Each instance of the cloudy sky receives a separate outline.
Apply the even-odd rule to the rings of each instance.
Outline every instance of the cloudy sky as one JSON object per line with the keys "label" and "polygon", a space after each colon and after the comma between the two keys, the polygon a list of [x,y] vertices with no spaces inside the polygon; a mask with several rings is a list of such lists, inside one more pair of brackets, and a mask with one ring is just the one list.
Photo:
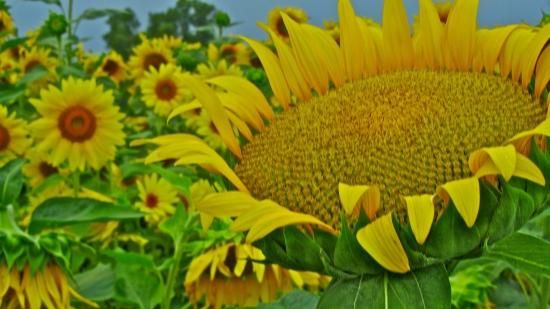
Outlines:
{"label": "cloudy sky", "polygon": [[[296,6],[305,9],[313,23],[320,24],[326,19],[337,19],[337,0],[206,0],[232,15],[232,20],[243,22],[229,31],[258,38],[263,38],[265,34],[256,27],[256,21],[265,20],[270,9],[279,6]],[[550,12],[550,0],[480,0],[479,15],[478,21],[481,26],[492,26],[501,24],[520,23],[536,24],[540,19],[542,11]],[[146,25],[148,13],[162,11],[174,5],[177,0],[74,0],[76,15],[89,7],[100,8],[120,8],[131,7],[138,15],[142,26]],[[48,10],[57,8],[37,2],[22,0],[6,0],[12,8],[12,13],[18,26],[23,33],[30,29],[38,26],[46,18]],[[104,50],[104,46],[101,35],[109,30],[104,20],[84,21],[78,30],[78,36],[90,38],[86,43],[87,48],[96,51]],[[383,0],[352,0],[358,13],[380,21]],[[410,17],[416,14],[418,7],[418,0],[404,0]],[[68,0],[61,0],[66,4]]]}

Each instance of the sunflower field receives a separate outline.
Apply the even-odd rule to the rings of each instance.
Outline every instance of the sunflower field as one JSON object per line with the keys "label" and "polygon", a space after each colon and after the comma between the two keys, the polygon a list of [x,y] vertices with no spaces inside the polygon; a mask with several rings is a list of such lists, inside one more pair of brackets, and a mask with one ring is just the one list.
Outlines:
{"label": "sunflower field", "polygon": [[[115,308],[261,308],[265,309],[352,308],[550,308],[550,120],[548,112],[550,71],[550,15],[543,15],[539,25],[515,24],[484,28],[477,26],[479,0],[440,2],[418,0],[418,11],[411,22],[402,0],[383,0],[382,23],[357,15],[351,0],[333,1],[338,20],[312,25],[307,12],[297,7],[275,7],[259,24],[265,39],[226,33],[236,22],[213,5],[197,0],[178,0],[166,13],[150,13],[148,29],[141,33],[133,10],[89,9],[76,16],[73,0],[31,0],[48,6],[50,13],[39,28],[21,34],[7,4],[0,0],[0,309]],[[88,51],[76,30],[81,22],[103,18],[111,28],[103,37],[109,48],[101,53]]]}

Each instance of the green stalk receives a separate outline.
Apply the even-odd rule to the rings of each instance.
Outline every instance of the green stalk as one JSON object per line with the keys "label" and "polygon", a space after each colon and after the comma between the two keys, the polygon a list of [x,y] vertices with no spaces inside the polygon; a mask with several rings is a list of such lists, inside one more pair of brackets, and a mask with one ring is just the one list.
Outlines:
{"label": "green stalk", "polygon": [[[73,3],[74,5],[73,1],[75,0],[68,0],[68,18],[67,16],[68,22],[67,34],[68,36],[68,41],[71,42],[73,34]],[[67,64],[71,64],[71,53],[67,53]]]}
{"label": "green stalk", "polygon": [[175,259],[174,264],[170,268],[165,288],[165,294],[164,298],[161,309],[170,309],[172,294],[179,269],[182,257],[183,257],[183,246],[176,244]]}

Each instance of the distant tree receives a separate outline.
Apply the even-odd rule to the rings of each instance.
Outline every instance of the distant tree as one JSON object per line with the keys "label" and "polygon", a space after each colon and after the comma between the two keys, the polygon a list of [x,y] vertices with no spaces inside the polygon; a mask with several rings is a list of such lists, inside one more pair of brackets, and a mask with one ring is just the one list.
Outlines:
{"label": "distant tree", "polygon": [[139,35],[138,35],[140,23],[134,11],[128,7],[123,10],[110,13],[106,23],[110,26],[110,31],[103,35],[103,38],[108,47],[116,51],[125,57],[127,57],[131,54],[132,47],[139,43]]}
{"label": "distant tree", "polygon": [[216,10],[215,6],[198,0],[178,0],[175,7],[170,8],[163,12],[155,13],[149,13],[149,22],[146,33],[150,37],[156,37],[168,34],[184,37],[185,41],[206,43],[214,38],[213,28],[214,26],[214,14]]}

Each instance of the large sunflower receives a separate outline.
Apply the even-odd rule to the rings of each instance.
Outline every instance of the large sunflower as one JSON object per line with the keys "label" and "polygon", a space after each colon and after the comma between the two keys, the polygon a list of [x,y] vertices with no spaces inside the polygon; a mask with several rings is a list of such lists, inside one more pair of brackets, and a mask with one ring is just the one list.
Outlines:
{"label": "large sunflower", "polygon": [[[193,88],[228,148],[239,160],[234,170],[223,159],[196,137],[184,134],[158,137],[149,141],[160,146],[148,156],[147,162],[177,158],[176,164],[197,164],[223,175],[241,192],[225,192],[208,195],[197,208],[210,215],[237,217],[232,227],[235,231],[248,231],[247,240],[251,242],[261,239],[278,228],[298,224],[312,224],[334,234],[342,211],[353,219],[362,208],[368,217],[354,233],[359,244],[380,266],[394,273],[409,273],[413,255],[407,255],[400,232],[409,227],[419,247],[426,243],[434,222],[443,215],[457,212],[464,230],[474,227],[483,202],[482,194],[495,178],[503,187],[513,176],[541,189],[545,182],[543,174],[527,156],[534,136],[550,136],[550,121],[546,119],[547,105],[541,97],[549,80],[550,49],[544,47],[550,36],[550,25],[540,29],[519,25],[477,30],[476,23],[478,1],[468,0],[457,1],[444,25],[432,1],[421,0],[418,32],[411,36],[405,9],[401,0],[385,0],[382,27],[373,26],[356,15],[349,0],[339,0],[340,38],[339,46],[324,30],[306,24],[299,24],[286,14],[281,17],[289,35],[289,45],[272,29],[267,29],[273,41],[275,52],[258,42],[245,38],[261,59],[275,97],[285,110],[275,117],[258,89],[239,77],[217,77],[206,81],[225,93],[214,92],[198,81]],[[232,124],[248,142],[242,149],[233,133]],[[253,137],[242,126],[242,122],[258,132]],[[535,91],[531,94],[526,90],[533,79]],[[487,231],[487,223],[483,225],[474,231]],[[441,256],[455,256],[448,252],[436,252]],[[264,126],[263,119],[271,121]]]}
{"label": "large sunflower", "polygon": [[150,71],[146,72],[141,84],[141,90],[143,95],[143,99],[147,106],[154,107],[154,112],[162,116],[166,116],[179,104],[183,103],[187,96],[185,86],[180,77],[182,73],[181,69],[178,66],[171,64],[161,65],[158,69],[153,67]]}
{"label": "large sunflower", "polygon": [[23,154],[30,144],[31,142],[28,135],[27,127],[27,123],[23,120],[16,118],[15,113],[9,115],[6,107],[0,105],[0,167],[8,161],[15,158],[15,157]]}
{"label": "large sunflower", "polygon": [[31,102],[42,117],[30,124],[37,141],[37,150],[48,155],[52,165],[58,166],[67,160],[70,170],[83,170],[88,166],[94,169],[99,169],[109,161],[114,159],[116,146],[124,143],[124,136],[121,120],[124,116],[113,103],[114,99],[111,91],[105,91],[101,85],[96,84],[95,80],[80,80],[71,77],[62,81],[60,88],[50,85],[48,89],[41,91],[41,99],[32,99]]}
{"label": "large sunflower", "polygon": [[259,262],[266,258],[260,250],[248,244],[240,244],[230,243],[206,252],[194,258],[191,263],[184,282],[186,293],[192,303],[196,305],[203,298],[206,305],[215,308],[220,308],[224,305],[243,307],[252,307],[261,302],[267,303],[273,301],[279,293],[290,291],[294,286],[311,288],[316,289],[320,286],[324,286],[327,278],[311,272],[301,272],[289,270],[277,265],[266,265]]}

